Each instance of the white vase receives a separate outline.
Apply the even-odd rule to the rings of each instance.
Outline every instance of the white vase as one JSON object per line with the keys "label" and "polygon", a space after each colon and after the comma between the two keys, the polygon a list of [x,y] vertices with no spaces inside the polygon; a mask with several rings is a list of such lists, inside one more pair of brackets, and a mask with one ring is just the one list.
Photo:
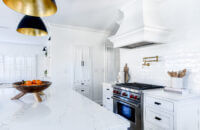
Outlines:
{"label": "white vase", "polygon": [[171,87],[174,88],[179,89],[183,89],[183,78],[171,78]]}

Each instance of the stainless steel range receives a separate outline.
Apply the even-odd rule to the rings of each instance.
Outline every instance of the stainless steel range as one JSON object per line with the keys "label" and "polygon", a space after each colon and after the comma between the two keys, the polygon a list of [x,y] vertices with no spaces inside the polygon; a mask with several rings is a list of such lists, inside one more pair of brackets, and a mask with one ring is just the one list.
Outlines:
{"label": "stainless steel range", "polygon": [[159,86],[146,84],[136,83],[127,83],[123,84],[116,84],[113,89],[113,103],[114,113],[118,114],[129,120],[131,124],[131,126],[129,130],[141,130],[143,129],[142,122],[143,109],[142,108],[143,100],[142,91],[145,90],[150,89],[163,88],[163,86]]}

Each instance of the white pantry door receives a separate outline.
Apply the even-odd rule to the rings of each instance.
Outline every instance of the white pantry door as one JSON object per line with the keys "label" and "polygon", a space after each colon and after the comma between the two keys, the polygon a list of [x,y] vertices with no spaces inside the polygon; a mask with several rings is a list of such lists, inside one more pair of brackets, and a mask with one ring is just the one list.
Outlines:
{"label": "white pantry door", "polygon": [[88,47],[75,47],[75,51],[74,68],[74,86],[75,90],[83,89],[81,90],[84,91],[88,91],[88,93],[83,95],[87,95],[87,97],[91,97],[91,93],[92,79],[92,66],[91,49]]}
{"label": "white pantry door", "polygon": [[92,64],[91,60],[90,49],[89,47],[76,47],[75,50],[75,55],[74,72],[74,83],[76,84],[80,84],[82,83],[90,85],[91,83],[91,77],[92,67],[91,62]]}

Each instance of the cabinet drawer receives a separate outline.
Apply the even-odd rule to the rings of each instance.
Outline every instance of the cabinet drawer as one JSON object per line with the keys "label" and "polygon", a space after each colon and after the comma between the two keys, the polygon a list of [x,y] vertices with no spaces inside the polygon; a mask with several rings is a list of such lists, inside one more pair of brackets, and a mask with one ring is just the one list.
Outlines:
{"label": "cabinet drawer", "polygon": [[104,104],[113,104],[113,99],[110,97],[104,97],[103,100]]}
{"label": "cabinet drawer", "polygon": [[149,97],[145,97],[146,103],[147,104],[155,108],[156,109],[161,109],[171,112],[173,112],[174,108],[173,104],[174,103],[163,100],[151,97],[147,96]]}
{"label": "cabinet drawer", "polygon": [[113,104],[113,99],[111,97],[107,97],[106,99],[108,104]]}
{"label": "cabinet drawer", "polygon": [[154,126],[160,128],[160,129],[173,130],[173,116],[168,114],[164,114],[160,112],[160,113],[157,111],[149,107],[146,107],[145,110],[145,121],[149,122],[150,123]]}
{"label": "cabinet drawer", "polygon": [[76,91],[81,94],[87,97],[89,97],[89,88],[74,88],[75,90]]}
{"label": "cabinet drawer", "polygon": [[104,97],[103,102],[103,106],[108,109],[108,110],[113,111],[113,99],[110,97]]}
{"label": "cabinet drawer", "polygon": [[149,123],[145,121],[144,122],[144,130],[158,130],[156,127]]}
{"label": "cabinet drawer", "polygon": [[168,130],[170,129],[166,128],[157,127],[148,122],[144,121],[144,130]]}
{"label": "cabinet drawer", "polygon": [[103,94],[106,95],[112,95],[113,93],[113,88],[111,87],[103,87]]}
{"label": "cabinet drawer", "polygon": [[108,110],[113,112],[113,104],[107,104],[107,108]]}

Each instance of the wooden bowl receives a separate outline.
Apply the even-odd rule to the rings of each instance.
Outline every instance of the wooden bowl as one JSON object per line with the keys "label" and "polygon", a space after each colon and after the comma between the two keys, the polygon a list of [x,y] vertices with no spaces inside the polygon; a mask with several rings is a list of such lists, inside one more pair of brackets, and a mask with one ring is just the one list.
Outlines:
{"label": "wooden bowl", "polygon": [[48,88],[52,83],[48,81],[42,81],[42,85],[33,85],[27,86],[29,85],[22,85],[23,83],[21,82],[17,82],[13,83],[13,87],[14,87],[18,90],[24,93],[37,93],[42,91]]}

